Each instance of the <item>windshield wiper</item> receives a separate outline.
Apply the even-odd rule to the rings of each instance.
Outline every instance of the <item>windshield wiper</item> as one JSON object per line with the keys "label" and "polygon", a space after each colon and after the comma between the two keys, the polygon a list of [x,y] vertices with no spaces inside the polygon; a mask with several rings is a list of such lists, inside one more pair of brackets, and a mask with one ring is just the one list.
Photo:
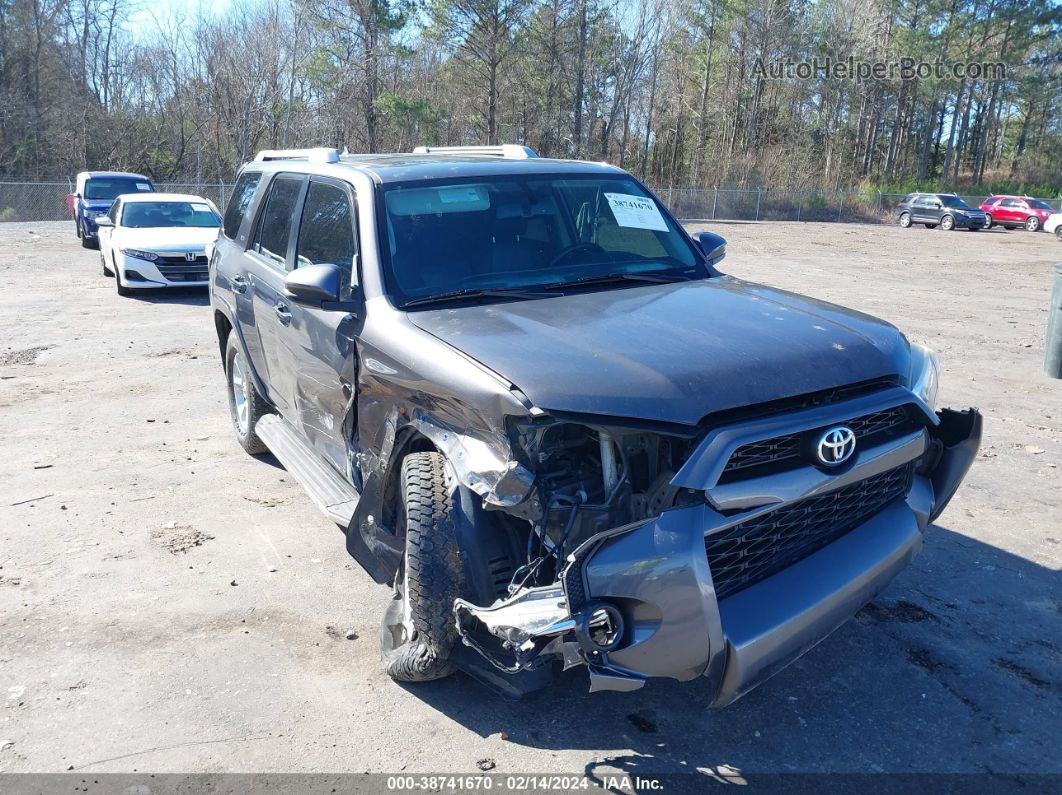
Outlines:
{"label": "windshield wiper", "polygon": [[584,277],[578,279],[545,285],[543,289],[551,290],[592,284],[627,281],[650,283],[670,283],[680,281],[690,281],[692,277],[676,273],[626,272],[611,273]]}
{"label": "windshield wiper", "polygon": [[544,297],[542,293],[514,288],[470,288],[445,292],[430,296],[418,298],[408,301],[401,305],[402,309],[418,306],[472,298],[520,298],[527,299]]}

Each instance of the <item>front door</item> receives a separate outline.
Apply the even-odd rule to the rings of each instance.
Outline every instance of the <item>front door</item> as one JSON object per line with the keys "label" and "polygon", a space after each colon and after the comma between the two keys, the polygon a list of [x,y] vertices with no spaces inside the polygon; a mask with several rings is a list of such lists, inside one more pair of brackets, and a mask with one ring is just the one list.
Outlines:
{"label": "front door", "polygon": [[291,260],[297,208],[307,180],[301,175],[283,173],[274,177],[259,213],[252,241],[245,253],[247,281],[245,292],[249,297],[255,330],[258,336],[258,350],[261,361],[254,361],[255,368],[265,383],[269,399],[290,422],[296,422],[290,400],[294,375],[283,334],[291,322],[290,300],[285,297],[284,282]]}
{"label": "front door", "polygon": [[[291,321],[282,331],[295,378],[288,382],[286,400],[292,408],[291,415],[305,438],[321,456],[346,477],[351,477],[350,441],[353,437],[356,420],[355,399],[357,365],[356,338],[358,319],[348,312],[324,309],[289,302]],[[350,187],[343,182],[311,176],[299,218],[294,261],[295,268],[324,264],[337,265],[343,275],[340,301],[349,301],[357,291],[357,244],[355,202]]]}

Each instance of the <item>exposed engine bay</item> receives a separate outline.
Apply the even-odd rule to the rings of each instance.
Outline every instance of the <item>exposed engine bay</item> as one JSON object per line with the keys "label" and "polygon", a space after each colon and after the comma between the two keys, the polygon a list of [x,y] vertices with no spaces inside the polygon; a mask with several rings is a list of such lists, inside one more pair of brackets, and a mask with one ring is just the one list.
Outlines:
{"label": "exposed engine bay", "polygon": [[519,430],[514,447],[525,454],[527,468],[536,473],[535,488],[542,514],[524,521],[508,515],[506,525],[519,535],[524,558],[514,572],[506,590],[492,606],[482,607],[457,599],[454,612],[463,641],[486,657],[496,668],[507,673],[533,669],[550,659],[563,658],[566,667],[584,663],[593,665],[596,656],[619,644],[625,633],[623,617],[613,604],[572,602],[580,597],[568,597],[565,581],[572,582],[573,552],[597,535],[656,516],[685,499],[693,499],[696,493],[673,486],[671,481],[695,445],[697,439],[622,428],[593,427],[576,423],[552,421]]}

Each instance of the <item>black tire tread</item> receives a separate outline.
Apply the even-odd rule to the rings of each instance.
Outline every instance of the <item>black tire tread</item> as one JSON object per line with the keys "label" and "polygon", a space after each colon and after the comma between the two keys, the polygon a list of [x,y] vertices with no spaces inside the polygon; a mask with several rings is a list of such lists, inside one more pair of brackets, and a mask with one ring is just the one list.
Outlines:
{"label": "black tire tread", "polygon": [[[251,455],[259,455],[268,452],[268,448],[255,433],[255,425],[261,417],[272,412],[271,407],[259,394],[252,380],[250,392],[248,414],[248,430],[246,434],[241,433],[236,420],[236,410],[232,395],[231,374],[231,363],[238,349],[238,343],[235,330],[231,330],[226,342],[225,367],[227,398],[230,412],[230,417],[237,440],[246,452]],[[246,377],[250,378],[249,363],[245,361]]]}
{"label": "black tire tread", "polygon": [[421,452],[407,455],[401,466],[401,493],[405,514],[406,549],[404,582],[408,584],[408,593],[400,595],[408,601],[414,635],[401,646],[384,653],[387,674],[397,681],[418,682],[440,679],[454,672],[448,657],[458,640],[453,611],[453,601],[464,593],[463,567],[454,527],[453,502],[454,487],[443,456],[439,453]]}

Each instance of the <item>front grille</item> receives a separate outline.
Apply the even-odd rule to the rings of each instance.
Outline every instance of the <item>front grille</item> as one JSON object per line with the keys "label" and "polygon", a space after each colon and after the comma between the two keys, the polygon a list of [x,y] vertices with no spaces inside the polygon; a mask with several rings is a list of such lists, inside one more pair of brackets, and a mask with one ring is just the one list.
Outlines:
{"label": "front grille", "polygon": [[166,260],[161,258],[156,262],[156,266],[161,274],[169,281],[207,281],[207,262],[205,257],[195,262],[187,262],[182,259],[180,264],[166,264]]}
{"label": "front grille", "polygon": [[194,260],[188,260],[183,253],[175,255],[159,255],[156,264],[164,266],[167,265],[193,266],[204,268],[207,264],[207,257],[203,254],[198,254]]}
{"label": "front grille", "polygon": [[[786,469],[798,463],[801,456],[804,434],[794,433],[746,444],[736,449],[724,468],[719,482],[729,482],[737,479],[767,474]],[[914,423],[906,407],[898,406],[836,423],[846,425],[852,429],[860,443],[879,443],[914,429]]]}
{"label": "front grille", "polygon": [[705,544],[717,597],[722,599],[764,579],[793,564],[839,538],[870,518],[892,501],[906,493],[910,485],[912,465],[906,465],[824,494],[796,501],[722,531],[706,536]]}

